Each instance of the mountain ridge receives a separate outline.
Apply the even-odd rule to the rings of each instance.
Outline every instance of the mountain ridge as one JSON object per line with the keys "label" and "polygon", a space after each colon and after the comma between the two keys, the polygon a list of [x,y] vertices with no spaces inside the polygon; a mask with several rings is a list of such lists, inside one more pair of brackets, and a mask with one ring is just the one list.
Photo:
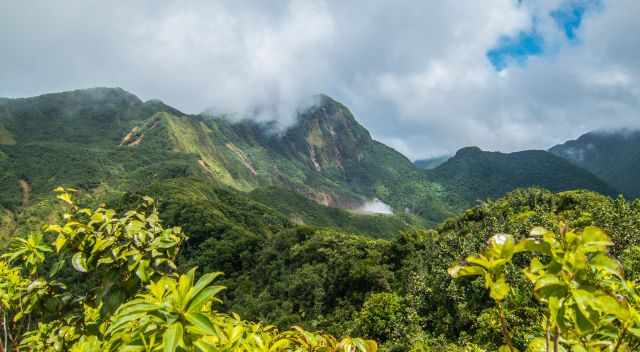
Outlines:
{"label": "mountain ridge", "polygon": [[458,190],[465,197],[468,205],[473,205],[474,201],[490,198],[496,199],[517,188],[540,187],[556,192],[578,189],[587,189],[611,196],[617,195],[617,191],[593,174],[561,158],[543,150],[527,150],[510,153],[492,152],[484,151],[477,147],[466,147],[458,150],[454,156],[441,165],[434,169],[425,171],[432,181],[441,183]]}
{"label": "mountain ridge", "polygon": [[379,198],[398,209],[409,209],[428,221],[437,221],[454,212],[439,193],[440,189],[422,176],[405,156],[375,140],[344,105],[326,96],[319,96],[319,103],[298,116],[298,122],[281,134],[270,133],[267,125],[248,120],[232,121],[224,116],[189,115],[156,100],[143,101],[120,88],[94,88],[9,100],[0,109],[0,132],[4,142],[0,147],[3,171],[0,177],[0,203],[10,208],[18,206],[20,195],[15,184],[22,179],[29,181],[35,197],[45,195],[57,184],[93,189],[101,185],[118,193],[144,185],[144,179],[190,176],[208,179],[213,183],[231,187],[241,191],[250,191],[259,187],[276,186],[293,190],[326,206],[354,208],[373,198]]}
{"label": "mountain ridge", "polygon": [[637,182],[640,177],[640,129],[620,129],[611,131],[593,131],[582,135],[577,139],[568,141],[550,148],[549,152],[559,156],[593,173],[622,191],[627,197],[634,198],[640,197],[640,187]]}
{"label": "mountain ridge", "polygon": [[[224,114],[186,114],[158,100],[143,100],[121,88],[105,87],[46,94],[29,98],[9,99],[0,106],[0,207],[18,210],[24,203],[19,183],[29,185],[32,204],[59,185],[78,187],[84,191],[117,194],[144,188],[148,182],[182,177],[204,180],[216,187],[229,187],[237,191],[248,192],[267,187],[296,192],[324,206],[355,209],[376,198],[393,207],[395,213],[415,217],[427,225],[436,223],[466,208],[478,199],[496,198],[518,187],[542,186],[556,191],[583,188],[613,195],[618,193],[589,172],[545,151],[525,151],[507,154],[486,152],[476,147],[463,148],[432,171],[420,169],[404,155],[374,139],[346,106],[326,95],[314,96],[314,103],[297,116],[296,123],[282,131],[275,130],[274,122],[258,122],[249,118],[233,119]],[[296,199],[283,194],[282,199]]]}

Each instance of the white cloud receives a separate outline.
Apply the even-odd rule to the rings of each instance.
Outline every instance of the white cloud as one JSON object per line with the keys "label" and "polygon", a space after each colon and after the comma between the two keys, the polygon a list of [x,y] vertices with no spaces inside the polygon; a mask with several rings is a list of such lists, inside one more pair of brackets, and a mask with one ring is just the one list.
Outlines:
{"label": "white cloud", "polygon": [[[52,91],[101,85],[121,86],[145,98],[158,98],[188,112],[198,112],[213,106],[216,111],[246,111],[256,106],[265,108],[261,119],[279,118],[284,123],[290,122],[298,103],[314,93],[324,92],[346,103],[375,137],[400,149],[411,158],[449,153],[464,145],[478,145],[485,149],[507,151],[526,148],[545,148],[591,129],[639,124],[640,68],[639,3],[633,0],[606,1],[601,10],[586,13],[576,42],[569,43],[548,14],[568,0],[526,0],[519,6],[516,0],[455,1],[366,1],[354,2],[320,1],[263,2],[206,1],[160,3],[153,1],[111,3],[69,0],[63,2],[0,3],[0,44],[4,49],[0,61],[0,96],[23,96]],[[525,66],[512,65],[506,71],[496,72],[486,57],[486,51],[496,45],[500,37],[532,29],[534,18],[537,31],[543,35],[549,55],[530,58]]]}

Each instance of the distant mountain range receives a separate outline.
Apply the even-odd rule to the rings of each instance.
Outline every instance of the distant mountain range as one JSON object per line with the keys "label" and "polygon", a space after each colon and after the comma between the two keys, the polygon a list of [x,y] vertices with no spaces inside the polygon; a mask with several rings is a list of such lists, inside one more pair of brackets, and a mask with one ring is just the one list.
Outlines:
{"label": "distant mountain range", "polygon": [[616,131],[604,131],[587,133],[574,140],[555,146],[548,151],[568,160],[578,166],[590,171],[615,188],[619,190],[627,196],[633,198],[640,197],[640,130],[618,130]]}
{"label": "distant mountain range", "polygon": [[[326,206],[356,210],[370,200],[377,199],[391,206],[396,214],[429,224],[433,224],[467,207],[479,199],[498,197],[518,187],[540,186],[555,191],[583,188],[609,195],[616,195],[619,190],[630,196],[637,196],[639,192],[633,181],[640,171],[638,133],[605,136],[589,135],[546,151],[528,151],[508,154],[485,152],[475,148],[464,148],[454,156],[413,163],[395,150],[373,139],[368,131],[358,123],[347,107],[325,95],[316,97],[316,104],[298,116],[297,123],[283,131],[277,130],[273,123],[260,123],[227,115],[190,115],[156,100],[144,102],[134,95],[118,88],[93,88],[20,99],[0,99],[0,224],[9,221],[9,213],[20,209],[34,211],[39,203],[49,199],[52,189],[59,185],[76,187],[88,194],[104,197],[144,189],[151,183],[164,180],[188,179],[237,192],[251,192],[265,205],[273,198],[273,207],[293,217],[304,217],[304,212],[295,209],[312,209],[289,191]],[[325,215],[314,221],[330,222]],[[344,213],[341,218],[351,221]]]}
{"label": "distant mountain range", "polygon": [[525,188],[535,186],[557,192],[575,189],[589,189],[607,195],[614,196],[619,192],[590,172],[575,165],[568,161],[549,152],[538,150],[533,150],[510,153],[491,152],[483,151],[476,147],[468,147],[459,150],[456,155],[434,169],[425,171],[431,180],[444,185],[449,189],[455,189],[469,203],[479,199],[497,198],[517,188]]}
{"label": "distant mountain range", "polygon": [[294,191],[327,206],[355,209],[372,199],[377,198],[402,212],[406,211],[429,223],[437,221],[453,213],[457,208],[449,202],[443,189],[430,181],[403,155],[372,139],[368,131],[358,123],[346,107],[326,96],[317,97],[317,104],[299,116],[296,124],[284,131],[277,131],[272,124],[255,122],[249,119],[231,119],[226,116],[188,115],[159,101],[142,101],[132,94],[118,88],[96,88],[45,95],[31,98],[5,100],[0,106],[0,205],[10,210],[32,204],[59,185],[74,186],[86,191],[116,194],[146,186],[150,181],[183,177],[191,177],[204,180],[212,184],[246,192],[262,187],[277,187]]}
{"label": "distant mountain range", "polygon": [[424,159],[420,159],[415,161],[414,163],[418,168],[428,170],[434,169],[437,167],[441,165],[451,158],[451,155],[444,155],[442,156],[435,157]]}

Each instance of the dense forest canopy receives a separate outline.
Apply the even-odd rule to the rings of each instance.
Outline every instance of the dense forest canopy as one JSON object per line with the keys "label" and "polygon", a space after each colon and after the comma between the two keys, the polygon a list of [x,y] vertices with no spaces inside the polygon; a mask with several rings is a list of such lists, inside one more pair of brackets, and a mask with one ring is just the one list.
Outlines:
{"label": "dense forest canopy", "polygon": [[[345,232],[337,228],[320,228],[292,223],[280,214],[247,197],[243,198],[223,190],[208,194],[194,187],[192,193],[178,191],[184,184],[154,185],[167,191],[155,207],[159,213],[144,211],[151,199],[138,193],[125,194],[116,204],[120,218],[106,208],[80,208],[71,203],[73,216],[63,216],[58,225],[49,225],[42,234],[32,234],[8,249],[5,260],[22,266],[6,266],[2,295],[29,292],[23,298],[34,304],[26,314],[33,322],[47,323],[23,337],[30,341],[46,341],[48,334],[65,328],[53,314],[62,308],[74,318],[64,322],[77,327],[64,344],[119,344],[107,335],[87,334],[86,309],[101,306],[98,325],[112,323],[108,314],[118,314],[117,304],[101,301],[102,280],[110,280],[108,271],[101,270],[101,276],[95,276],[95,265],[116,265],[131,282],[122,280],[123,294],[113,296],[115,288],[109,288],[110,295],[123,303],[137,294],[146,302],[152,298],[139,290],[163,272],[164,265],[145,265],[144,255],[157,259],[153,247],[132,243],[143,256],[123,251],[138,259],[132,261],[120,256],[120,264],[111,263],[112,255],[106,250],[93,252],[101,242],[80,237],[74,242],[67,229],[88,226],[100,229],[106,218],[122,225],[122,236],[138,236],[142,233],[154,233],[146,240],[153,242],[153,236],[169,236],[180,249],[166,254],[176,264],[165,268],[169,272],[190,273],[195,284],[196,276],[188,270],[197,266],[199,272],[225,272],[216,282],[227,289],[216,292],[222,303],[216,305],[221,312],[234,312],[246,319],[268,323],[279,329],[297,325],[310,330],[325,331],[336,336],[360,336],[377,341],[383,350],[495,350],[504,344],[500,315],[508,325],[511,345],[523,351],[537,337],[544,337],[544,309],[537,302],[526,281],[517,276],[526,263],[518,258],[504,266],[510,294],[500,301],[500,310],[492,302],[483,279],[453,279],[446,270],[466,257],[478,255],[496,233],[508,233],[516,240],[526,239],[533,228],[542,227],[560,233],[563,225],[579,231],[598,225],[612,240],[605,253],[624,265],[626,278],[633,281],[639,277],[637,260],[640,254],[640,202],[615,199],[585,191],[573,191],[556,194],[540,189],[517,190],[502,198],[476,206],[430,230],[406,229],[388,239],[378,239]],[[37,294],[24,286],[8,292],[7,275],[17,275],[30,282],[41,276],[46,279]],[[66,293],[87,298],[84,314],[64,299]],[[5,302],[5,311],[16,315],[16,300]],[[49,277],[49,262],[57,263],[54,282]],[[127,222],[139,221],[150,224],[130,230]],[[82,276],[93,278],[76,287],[74,283]],[[19,344],[21,334],[15,333],[11,337]],[[63,202],[71,200],[62,192]],[[129,240],[123,239],[118,245],[126,245]],[[165,341],[159,334],[156,342]]]}
{"label": "dense forest canopy", "polygon": [[[4,349],[93,351],[98,350],[213,350],[281,351],[315,350],[368,351],[544,351],[551,350],[624,351],[636,348],[635,283],[640,276],[640,201],[621,196],[605,179],[555,152],[530,151],[507,154],[465,148],[435,167],[421,170],[394,149],[374,140],[344,105],[324,96],[289,129],[277,135],[269,124],[209,115],[188,115],[157,101],[144,102],[121,89],[99,88],[4,101],[0,114],[0,233],[3,257],[0,267],[0,293]],[[563,279],[564,305],[550,306],[550,297],[536,288],[543,273]],[[607,305],[582,305],[570,289],[583,285],[589,300]],[[389,209],[374,215],[363,206],[374,199]],[[580,253],[581,262],[568,261],[557,253]],[[614,288],[621,292],[618,304],[610,301]],[[556,250],[524,246],[532,241]],[[579,313],[587,318],[579,327],[575,323]],[[601,240],[588,244],[595,230]]]}

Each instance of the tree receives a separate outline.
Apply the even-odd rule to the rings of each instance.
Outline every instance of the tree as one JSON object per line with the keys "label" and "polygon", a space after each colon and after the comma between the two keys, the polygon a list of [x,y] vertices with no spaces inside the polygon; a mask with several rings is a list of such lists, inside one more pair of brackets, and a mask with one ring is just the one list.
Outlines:
{"label": "tree", "polygon": [[[560,232],[556,233],[540,228],[533,228],[529,237],[518,242],[511,235],[499,234],[492,237],[484,251],[480,255],[468,257],[464,263],[450,268],[449,273],[454,277],[481,276],[494,301],[500,306],[511,292],[511,287],[505,278],[504,267],[519,253],[528,253],[533,256],[522,274],[531,282],[534,295],[542,305],[545,325],[545,335],[530,341],[527,351],[563,351],[569,348],[573,351],[634,351],[640,346],[640,293],[637,284],[625,279],[622,265],[607,252],[613,244],[607,235],[598,227],[587,227],[581,232],[571,231],[565,224],[559,224]],[[505,345],[500,348],[505,351],[517,351],[511,342],[509,328],[503,319],[502,329]]]}
{"label": "tree", "polygon": [[[25,349],[33,351],[232,351],[376,351],[377,347],[374,341],[346,337],[340,340],[326,334],[309,332],[297,327],[282,332],[272,326],[244,321],[238,315],[218,313],[213,306],[221,301],[216,296],[225,288],[213,283],[222,273],[207,273],[196,280],[196,267],[180,275],[174,261],[186,236],[179,227],[163,228],[152,199],[147,197],[140,208],[120,214],[103,206],[93,209],[77,207],[72,197],[73,189],[57,188],[58,198],[69,207],[62,223],[46,226],[43,234],[32,234],[25,239],[17,237],[0,261],[0,307],[2,315],[2,351]],[[46,243],[46,237],[51,239],[51,245]]]}

